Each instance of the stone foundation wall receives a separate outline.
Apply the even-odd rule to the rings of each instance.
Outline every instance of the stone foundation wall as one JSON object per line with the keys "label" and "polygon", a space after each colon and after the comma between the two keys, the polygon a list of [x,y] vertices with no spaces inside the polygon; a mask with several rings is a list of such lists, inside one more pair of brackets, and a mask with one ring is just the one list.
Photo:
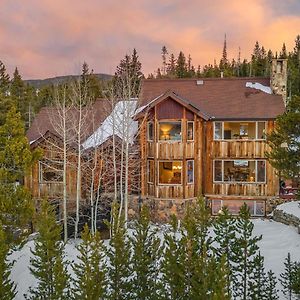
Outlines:
{"label": "stone foundation wall", "polygon": [[137,196],[130,197],[128,215],[129,213],[129,219],[134,219],[138,217],[141,205],[146,204],[150,209],[150,214],[152,222],[159,223],[166,223],[170,221],[172,215],[174,215],[179,219],[183,219],[187,205],[196,200],[192,199],[190,200],[176,199],[170,199],[172,200],[164,199],[160,199],[162,200],[156,199],[144,198],[142,199]]}

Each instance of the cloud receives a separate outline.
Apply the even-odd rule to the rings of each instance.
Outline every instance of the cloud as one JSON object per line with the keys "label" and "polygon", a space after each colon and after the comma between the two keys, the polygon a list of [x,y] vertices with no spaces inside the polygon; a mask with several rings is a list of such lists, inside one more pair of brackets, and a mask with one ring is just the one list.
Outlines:
{"label": "cloud", "polygon": [[85,61],[97,72],[113,73],[122,56],[136,48],[140,56],[145,74],[152,72],[161,65],[161,46],[166,45],[169,51],[177,56],[181,49],[186,55],[191,54],[194,65],[210,63],[220,59],[225,32],[227,34],[228,54],[230,58],[236,57],[240,45],[243,57],[250,57],[256,40],[266,47],[278,52],[285,41],[288,49],[292,50],[300,23],[300,6],[298,0],[254,0],[250,2],[235,0],[222,1],[218,0],[205,1],[163,0],[159,1],[143,0],[129,0],[125,2],[120,0],[25,0],[2,0],[0,6],[0,58],[11,72],[17,65],[24,78],[38,78],[80,72],[80,65]]}

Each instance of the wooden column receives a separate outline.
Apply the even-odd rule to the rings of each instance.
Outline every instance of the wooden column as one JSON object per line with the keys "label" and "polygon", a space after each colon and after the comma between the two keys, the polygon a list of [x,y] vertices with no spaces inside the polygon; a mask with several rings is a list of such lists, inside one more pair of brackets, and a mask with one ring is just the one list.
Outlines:
{"label": "wooden column", "polygon": [[154,109],[154,123],[153,121],[154,127],[154,135],[153,139],[154,147],[154,171],[155,169],[154,176],[154,195],[157,199],[158,197],[158,187],[159,171],[158,160],[157,162],[158,154],[157,148],[158,146],[158,132],[157,113],[157,106],[155,106]]}
{"label": "wooden column", "polygon": [[146,134],[147,126],[147,122],[142,122],[141,127],[140,133],[140,137],[141,157],[141,195],[144,196],[147,194],[147,153],[146,149],[147,141]]}
{"label": "wooden column", "polygon": [[183,191],[183,195],[182,196],[184,200],[186,197],[186,188],[187,184],[186,175],[186,156],[187,138],[187,126],[186,113],[186,109],[184,106],[183,110],[182,129],[182,138],[183,150],[182,169],[182,177]]}

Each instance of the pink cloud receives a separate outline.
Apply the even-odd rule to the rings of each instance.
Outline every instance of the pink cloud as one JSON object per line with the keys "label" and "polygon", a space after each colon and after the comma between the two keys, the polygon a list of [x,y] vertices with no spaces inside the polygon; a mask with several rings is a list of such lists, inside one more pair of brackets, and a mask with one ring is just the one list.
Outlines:
{"label": "pink cloud", "polygon": [[162,45],[166,45],[169,51],[177,55],[180,50],[192,55],[194,65],[210,63],[221,56],[224,34],[227,34],[229,58],[237,57],[239,45],[242,50],[242,56],[249,58],[256,40],[267,48],[279,51],[284,41],[289,49],[292,50],[300,23],[300,17],[295,12],[298,0],[289,0],[287,4],[280,6],[281,12],[268,0],[254,0],[249,3],[233,0],[223,1],[219,0],[203,1],[164,0],[159,2],[147,0],[112,1],[108,0],[42,0],[13,1],[5,0],[1,2],[0,19],[0,57],[11,71],[17,65],[25,78],[37,78],[79,72],[82,61],[87,61],[96,72],[113,73],[117,64],[124,55],[136,48],[141,58],[145,74],[154,71],[161,63],[160,53]]}

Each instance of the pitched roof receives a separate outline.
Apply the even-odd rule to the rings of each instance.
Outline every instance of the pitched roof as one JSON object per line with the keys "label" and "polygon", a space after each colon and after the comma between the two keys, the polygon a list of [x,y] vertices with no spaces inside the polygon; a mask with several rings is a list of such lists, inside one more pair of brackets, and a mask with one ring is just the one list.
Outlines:
{"label": "pitched roof", "polygon": [[[60,112],[57,108],[45,107],[40,110],[40,111],[36,116],[31,126],[28,130],[26,134],[30,144],[44,136],[47,133],[51,133],[57,136],[61,136],[60,130],[55,128],[59,125],[60,120],[59,116]],[[84,125],[82,141],[87,139],[93,132],[103,121],[110,113],[112,109],[109,101],[102,99],[98,99],[93,105],[91,109],[87,109],[82,112],[86,117],[87,122]],[[79,113],[76,109],[70,109],[67,114],[67,118],[68,126],[70,127],[75,124],[78,119]]]}
{"label": "pitched roof", "polygon": [[[203,113],[214,119],[273,119],[284,112],[285,108],[282,96],[269,93],[253,87],[246,87],[246,83],[259,83],[264,86],[269,87],[271,81],[267,78],[252,78],[211,78],[189,79],[151,79],[143,80],[140,98],[140,106],[146,106],[158,97],[170,90],[180,98],[192,104],[196,107]],[[255,85],[248,85],[249,86],[257,86]]]}

